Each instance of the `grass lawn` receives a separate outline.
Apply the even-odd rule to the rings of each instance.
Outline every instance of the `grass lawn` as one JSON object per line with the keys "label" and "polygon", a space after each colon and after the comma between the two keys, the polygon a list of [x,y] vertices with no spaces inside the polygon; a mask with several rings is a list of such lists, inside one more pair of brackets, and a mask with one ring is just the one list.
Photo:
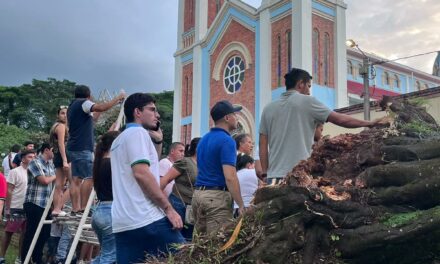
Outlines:
{"label": "grass lawn", "polygon": [[15,260],[18,255],[18,248],[16,247],[11,243],[9,247],[8,248],[7,253],[5,259],[7,264],[14,264],[15,262]]}

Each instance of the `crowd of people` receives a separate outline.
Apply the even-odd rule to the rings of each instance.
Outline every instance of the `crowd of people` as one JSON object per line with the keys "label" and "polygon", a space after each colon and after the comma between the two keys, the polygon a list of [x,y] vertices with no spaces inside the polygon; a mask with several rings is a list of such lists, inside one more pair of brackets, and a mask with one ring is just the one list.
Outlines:
{"label": "crowd of people", "polygon": [[[49,133],[49,142],[42,144],[36,152],[31,142],[26,142],[24,149],[20,151],[20,146],[14,145],[2,164],[5,175],[0,175],[0,208],[7,220],[0,250],[0,264],[4,262],[4,257],[13,233],[20,233],[20,252],[16,262],[24,261],[38,225],[54,188],[53,203],[47,219],[80,218],[84,213],[92,188],[96,190],[97,201],[92,216],[92,225],[100,244],[100,249],[91,263],[135,263],[143,261],[147,255],[160,257],[177,250],[176,245],[191,241],[195,234],[199,236],[209,236],[243,214],[252,204],[254,194],[262,185],[279,183],[298,162],[310,156],[313,142],[321,139],[323,123],[330,122],[348,128],[382,126],[380,121],[364,121],[334,112],[310,95],[311,77],[308,72],[294,68],[285,75],[286,92],[282,96],[264,108],[259,129],[259,145],[254,150],[254,140],[250,134],[233,134],[238,125],[237,113],[242,109],[225,100],[217,102],[211,109],[210,114],[215,126],[205,135],[192,139],[189,145],[178,142],[172,143],[165,158],[160,159],[162,153],[163,133],[159,126],[160,118],[153,96],[143,93],[135,93],[126,98],[123,93],[106,103],[94,103],[90,98],[90,88],[79,84],[75,90],[75,97],[69,106],[60,106],[57,119]],[[43,227],[32,254],[32,262],[43,263],[43,247],[50,237],[56,237],[53,247],[53,263],[64,263],[72,238],[66,227],[54,224]],[[122,101],[126,124],[122,131],[110,131],[99,137],[95,145],[94,123],[101,114]]]}

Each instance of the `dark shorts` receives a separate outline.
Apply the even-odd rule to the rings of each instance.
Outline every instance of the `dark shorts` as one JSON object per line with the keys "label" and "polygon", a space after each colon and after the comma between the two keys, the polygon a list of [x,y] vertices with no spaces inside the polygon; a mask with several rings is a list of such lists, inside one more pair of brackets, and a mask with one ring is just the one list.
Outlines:
{"label": "dark shorts", "polygon": [[[63,163],[61,155],[58,151],[56,152],[54,152],[54,154],[53,163],[55,168],[61,168],[63,167]],[[66,154],[68,163],[70,162],[70,159],[68,154],[66,150]]]}
{"label": "dark shorts", "polygon": [[93,159],[93,152],[89,151],[68,151],[68,154],[70,158],[71,162],[72,177],[77,177],[81,179],[91,179],[92,177]]}

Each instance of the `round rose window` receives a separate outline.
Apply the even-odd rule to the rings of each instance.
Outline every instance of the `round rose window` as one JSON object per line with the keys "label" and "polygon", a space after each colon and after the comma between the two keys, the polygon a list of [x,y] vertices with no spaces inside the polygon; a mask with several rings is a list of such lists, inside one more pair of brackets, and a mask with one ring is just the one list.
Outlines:
{"label": "round rose window", "polygon": [[243,61],[240,57],[236,56],[235,56],[230,59],[225,68],[224,73],[224,86],[228,93],[234,93],[238,91],[241,87],[242,83],[244,79],[245,66]]}

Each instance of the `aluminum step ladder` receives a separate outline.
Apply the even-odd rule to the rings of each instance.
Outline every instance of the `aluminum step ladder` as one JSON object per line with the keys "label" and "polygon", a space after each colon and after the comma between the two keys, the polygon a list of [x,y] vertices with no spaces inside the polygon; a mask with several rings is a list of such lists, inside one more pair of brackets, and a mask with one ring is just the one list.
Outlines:
{"label": "aluminum step ladder", "polygon": [[[80,220],[67,256],[66,259],[65,264],[70,264],[72,260],[77,246],[84,229],[92,229],[90,224],[85,224],[92,205],[96,195],[96,193],[93,188],[89,197],[86,207],[82,216]],[[38,226],[33,238],[32,242],[30,246],[23,264],[29,264],[35,246],[44,224],[51,224],[55,221],[51,220],[46,220],[49,210],[52,204],[55,188],[55,186],[52,191],[49,199]],[[121,105],[121,108],[113,130],[118,130],[125,122],[124,110],[124,106],[125,100]],[[85,241],[89,244],[91,242]]]}

